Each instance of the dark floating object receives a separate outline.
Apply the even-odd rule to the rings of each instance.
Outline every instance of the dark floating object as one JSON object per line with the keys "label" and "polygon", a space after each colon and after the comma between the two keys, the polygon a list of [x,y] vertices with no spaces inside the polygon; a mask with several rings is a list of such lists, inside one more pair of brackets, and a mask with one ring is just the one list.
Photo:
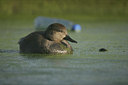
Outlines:
{"label": "dark floating object", "polygon": [[104,48],[100,48],[102,49],[99,49],[99,52],[104,52],[108,50]]}

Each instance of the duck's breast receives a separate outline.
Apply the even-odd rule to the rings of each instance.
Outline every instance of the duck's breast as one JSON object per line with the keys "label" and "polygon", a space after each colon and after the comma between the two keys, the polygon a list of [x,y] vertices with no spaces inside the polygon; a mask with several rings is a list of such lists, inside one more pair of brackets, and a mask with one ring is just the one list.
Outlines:
{"label": "duck's breast", "polygon": [[50,48],[51,53],[56,53],[54,54],[58,53],[56,54],[63,54],[72,53],[72,51],[73,51],[71,46],[67,41],[63,41],[58,43],[54,42],[54,43],[50,45],[49,50]]}

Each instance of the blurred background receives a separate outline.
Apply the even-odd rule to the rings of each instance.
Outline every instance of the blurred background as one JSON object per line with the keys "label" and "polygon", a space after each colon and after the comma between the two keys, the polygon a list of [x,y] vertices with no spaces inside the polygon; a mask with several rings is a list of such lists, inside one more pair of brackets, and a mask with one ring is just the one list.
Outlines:
{"label": "blurred background", "polygon": [[22,17],[29,18],[33,18],[40,15],[41,16],[55,17],[69,18],[76,18],[76,16],[82,17],[95,16],[127,16],[128,14],[128,1],[126,0],[63,0],[65,1],[59,0],[25,0],[0,0],[0,12],[1,18],[6,16],[7,17],[13,17],[15,16],[19,18],[24,18]]}
{"label": "blurred background", "polygon": [[103,19],[108,19],[123,18],[125,19],[128,15],[128,1],[126,0],[63,0],[35,0],[0,0],[0,20],[9,20],[7,19],[16,20],[14,19],[22,20],[24,19],[29,21],[33,20],[38,16],[42,16],[58,18],[66,19],[75,21],[82,20],[86,20]]}

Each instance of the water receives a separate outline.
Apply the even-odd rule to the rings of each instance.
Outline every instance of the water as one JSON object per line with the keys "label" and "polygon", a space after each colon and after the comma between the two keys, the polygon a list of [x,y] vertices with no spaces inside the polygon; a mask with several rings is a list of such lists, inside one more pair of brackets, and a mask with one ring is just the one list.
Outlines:
{"label": "water", "polygon": [[[86,27],[81,30],[83,31],[79,33],[75,33],[71,32],[68,34],[74,39],[78,41],[78,44],[75,44],[71,43],[72,46],[74,50],[74,53],[70,55],[52,55],[30,54],[26,54],[26,55],[18,53],[18,45],[17,43],[20,38],[28,34],[33,31],[34,28],[20,27],[11,27],[10,29],[10,25],[4,28],[6,29],[2,29],[4,26],[0,28],[0,85],[127,85],[128,83],[128,43],[128,26],[127,22],[88,22],[90,23],[85,22],[81,22],[81,26]],[[109,51],[103,52],[99,52],[99,48],[104,48],[108,50]]]}

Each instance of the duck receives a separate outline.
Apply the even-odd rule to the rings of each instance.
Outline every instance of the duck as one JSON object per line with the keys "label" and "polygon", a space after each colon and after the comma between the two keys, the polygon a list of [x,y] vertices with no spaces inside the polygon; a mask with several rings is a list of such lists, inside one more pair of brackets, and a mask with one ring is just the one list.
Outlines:
{"label": "duck", "polygon": [[18,43],[19,45],[20,54],[21,53],[33,53],[48,54],[71,54],[73,53],[73,49],[71,45],[70,45],[68,41],[72,42],[73,43],[77,43],[77,41],[76,41],[69,36],[67,32],[66,28],[63,24],[57,23],[52,23],[54,24],[50,24],[45,31],[36,31],[31,33],[24,37],[20,39]]}

